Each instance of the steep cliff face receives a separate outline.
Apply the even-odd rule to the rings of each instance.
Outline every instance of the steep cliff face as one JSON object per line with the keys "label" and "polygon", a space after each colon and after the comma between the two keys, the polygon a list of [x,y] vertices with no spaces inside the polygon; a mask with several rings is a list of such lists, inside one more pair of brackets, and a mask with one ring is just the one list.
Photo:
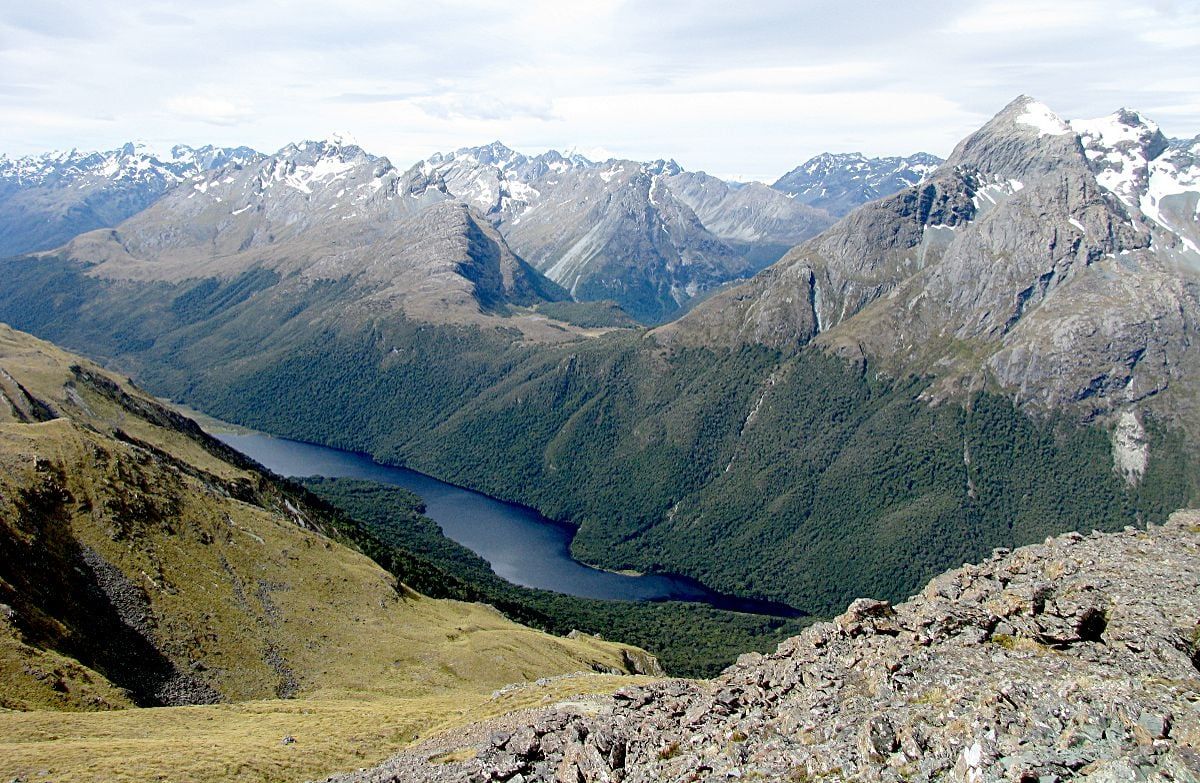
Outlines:
{"label": "steep cliff face", "polygon": [[1200,715],[1194,704],[1200,671],[1200,512],[1177,512],[1164,527],[1113,534],[1071,534],[1014,551],[998,550],[987,561],[943,574],[903,605],[860,599],[836,620],[810,628],[769,655],[749,654],[719,677],[709,682],[666,681],[583,703],[564,703],[441,737],[372,770],[329,779],[341,783],[480,780],[633,781],[754,779],[773,780],[900,780],[1025,781],[1079,777],[1100,781],[1172,779],[1189,780],[1200,776]]}

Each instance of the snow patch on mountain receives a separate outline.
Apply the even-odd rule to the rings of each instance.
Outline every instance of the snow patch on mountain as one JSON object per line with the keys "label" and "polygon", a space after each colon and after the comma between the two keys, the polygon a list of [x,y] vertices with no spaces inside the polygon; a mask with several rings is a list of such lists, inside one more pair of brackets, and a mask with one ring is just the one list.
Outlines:
{"label": "snow patch on mountain", "polygon": [[1026,105],[1024,113],[1016,118],[1016,122],[1036,129],[1040,135],[1062,135],[1071,132],[1071,128],[1046,105],[1037,101],[1029,100]]}
{"label": "snow patch on mountain", "polygon": [[156,153],[143,143],[129,142],[119,148],[106,151],[56,151],[16,158],[0,155],[0,178],[22,187],[64,187],[96,183],[106,185],[123,182],[142,183],[156,182],[174,184],[200,176],[205,172],[233,164],[244,165],[262,156],[248,147],[232,148],[173,146],[167,154]]}
{"label": "snow patch on mountain", "polygon": [[1123,109],[1101,118],[1071,121],[1070,127],[1078,134],[1089,164],[1102,188],[1115,195],[1134,217],[1143,216],[1149,227],[1165,230],[1187,250],[1199,254],[1200,229],[1197,220],[1200,203],[1200,138],[1189,141],[1170,141],[1163,135],[1157,124],[1134,111]]}

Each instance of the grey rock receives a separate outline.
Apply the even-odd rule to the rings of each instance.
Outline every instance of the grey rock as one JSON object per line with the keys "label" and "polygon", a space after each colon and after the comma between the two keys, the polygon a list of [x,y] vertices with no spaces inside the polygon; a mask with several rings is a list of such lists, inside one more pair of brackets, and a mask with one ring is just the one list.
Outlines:
{"label": "grey rock", "polygon": [[1200,221],[1196,216],[1199,142],[1167,142],[1153,125],[1131,111],[1070,126],[1024,95],[956,147],[949,159],[922,183],[856,209],[824,233],[800,245],[751,280],[713,296],[678,321],[653,332],[660,342],[725,346],[758,343],[789,351],[810,343],[895,376],[927,373],[940,379],[927,394],[933,401],[995,383],[1030,410],[1071,408],[1085,419],[1106,418],[1114,431],[1114,465],[1133,483],[1144,470],[1146,438],[1139,411],[1146,410],[1192,427],[1198,419],[1188,390],[1200,382],[1200,357],[1191,336],[1200,326]]}
{"label": "grey rock", "polygon": [[1137,725],[1152,739],[1162,739],[1167,737],[1170,732],[1171,724],[1171,719],[1169,715],[1162,714],[1151,712],[1142,712],[1137,719]]}
{"label": "grey rock", "polygon": [[526,726],[511,735],[502,745],[505,749],[521,758],[531,758],[539,748],[539,735],[532,726]]}

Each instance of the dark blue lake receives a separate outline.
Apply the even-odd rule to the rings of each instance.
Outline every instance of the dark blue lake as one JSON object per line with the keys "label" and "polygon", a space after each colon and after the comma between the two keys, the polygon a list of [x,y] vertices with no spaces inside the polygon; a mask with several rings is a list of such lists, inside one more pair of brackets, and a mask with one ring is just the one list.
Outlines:
{"label": "dark blue lake", "polygon": [[426,515],[438,524],[446,536],[485,558],[499,576],[519,585],[590,598],[647,601],[675,600],[706,603],[720,608],[753,613],[796,615],[796,611],[782,605],[721,595],[688,578],[661,574],[634,576],[594,569],[573,559],[568,549],[574,531],[568,526],[549,520],[531,509],[458,487],[407,469],[381,465],[366,455],[260,434],[214,433],[217,438],[278,474],[290,477],[324,476],[365,479],[404,488],[420,496],[426,505]]}

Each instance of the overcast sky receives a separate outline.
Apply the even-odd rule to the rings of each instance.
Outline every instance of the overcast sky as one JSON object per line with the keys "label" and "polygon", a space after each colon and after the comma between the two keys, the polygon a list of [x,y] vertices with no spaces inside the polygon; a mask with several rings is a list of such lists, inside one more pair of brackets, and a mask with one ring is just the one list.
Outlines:
{"label": "overcast sky", "polygon": [[956,142],[1022,92],[1038,97],[1066,118],[1100,116],[1123,106],[1140,109],[1175,137],[1200,134],[1200,2],[1182,1],[1026,0],[939,2],[688,1],[616,2],[612,0],[485,2],[256,1],[0,0],[0,150],[13,156],[59,148],[103,149],[137,138],[159,148],[176,143],[246,144],[270,153],[290,141],[349,131],[367,149],[404,166],[433,152],[499,140],[528,153],[573,147],[593,157],[674,158],[686,168],[730,177],[772,180],[817,152],[860,150],[871,155],[907,154],[921,149],[945,156]]}

